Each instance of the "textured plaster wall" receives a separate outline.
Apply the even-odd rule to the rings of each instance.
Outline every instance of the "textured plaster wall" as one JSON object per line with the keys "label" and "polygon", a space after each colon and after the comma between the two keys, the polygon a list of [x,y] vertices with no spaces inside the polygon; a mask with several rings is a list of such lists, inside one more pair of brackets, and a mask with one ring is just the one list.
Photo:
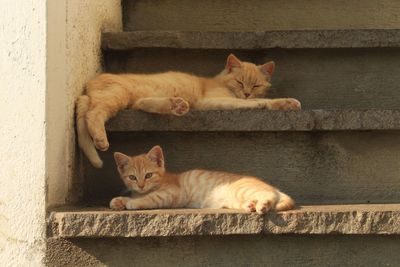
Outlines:
{"label": "textured plaster wall", "polygon": [[49,88],[47,98],[47,117],[49,125],[47,138],[48,146],[48,159],[47,163],[48,169],[48,190],[47,201],[48,205],[54,205],[77,201],[82,189],[77,160],[77,152],[74,127],[74,104],[76,97],[82,93],[85,82],[94,76],[102,70],[100,45],[101,31],[122,31],[121,5],[120,0],[64,0],[62,1],[48,1],[48,16],[49,20],[48,29],[48,50],[49,54],[48,69],[49,74],[48,81]]}
{"label": "textured plaster wall", "polygon": [[45,131],[46,55],[46,0],[29,1],[17,0],[3,0],[0,18],[0,80],[1,88],[0,123],[0,142],[1,146],[0,163],[0,266],[41,266],[45,251],[45,181]]}

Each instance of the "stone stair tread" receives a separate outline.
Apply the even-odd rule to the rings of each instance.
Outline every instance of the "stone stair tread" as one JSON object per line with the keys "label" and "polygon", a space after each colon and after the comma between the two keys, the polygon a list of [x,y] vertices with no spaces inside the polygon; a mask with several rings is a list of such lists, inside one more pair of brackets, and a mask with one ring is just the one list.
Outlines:
{"label": "stone stair tread", "polygon": [[140,111],[132,110],[125,110],[121,112],[107,123],[106,127],[108,131],[113,132],[143,131],[315,131],[350,130],[400,130],[400,109],[361,109],[323,110],[281,111],[274,111],[251,109],[244,109],[242,110],[228,110],[192,111],[181,117],[166,115],[151,114]]}
{"label": "stone stair tread", "polygon": [[102,48],[105,50],[129,50],[139,48],[173,48],[196,49],[258,49],[281,48],[366,48],[389,47],[400,47],[400,29],[347,29],[345,30],[292,30],[270,31],[230,31],[226,32],[208,31],[140,31],[118,32],[105,32],[102,36]]}
{"label": "stone stair tread", "polygon": [[329,205],[301,206],[294,210],[276,213],[272,211],[266,215],[251,214],[236,210],[186,209],[176,209],[129,211],[114,211],[104,208],[62,207],[51,212],[48,225],[49,233],[52,237],[68,238],[87,237],[97,238],[108,237],[134,237],[167,236],[210,235],[257,234],[372,234],[395,235],[400,234],[400,204],[360,204],[358,205]]}

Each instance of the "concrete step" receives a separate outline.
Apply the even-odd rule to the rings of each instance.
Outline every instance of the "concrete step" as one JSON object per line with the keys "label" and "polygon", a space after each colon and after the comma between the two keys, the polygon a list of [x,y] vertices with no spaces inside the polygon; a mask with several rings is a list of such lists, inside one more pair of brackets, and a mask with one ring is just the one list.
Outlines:
{"label": "concrete step", "polygon": [[203,111],[193,110],[184,116],[180,117],[172,116],[164,116],[142,112],[143,111],[127,110],[121,111],[118,115],[109,121],[106,126],[107,131],[112,132],[149,131],[200,131],[204,132],[213,131],[230,131],[237,132],[266,131],[331,131],[354,130],[358,131],[369,130],[400,130],[400,110],[377,110],[373,109],[353,110],[307,110],[286,112],[282,111],[254,110],[245,109],[243,110],[217,110]]}
{"label": "concrete step", "polygon": [[107,125],[108,133],[111,146],[109,151],[100,153],[105,163],[104,168],[98,171],[84,160],[85,172],[84,196],[87,202],[106,204],[112,197],[121,193],[123,188],[115,168],[113,152],[118,151],[131,155],[143,153],[158,143],[164,148],[168,170],[176,172],[199,168],[249,174],[260,177],[293,196],[300,204],[382,203],[396,202],[400,197],[400,184],[398,180],[400,157],[399,110],[347,110],[326,111],[321,110],[294,112],[262,111],[258,110],[237,110],[235,111],[215,111],[193,112],[181,118],[148,114],[137,111],[123,111]]}
{"label": "concrete step", "polygon": [[185,266],[189,267],[210,266],[267,266],[302,267],[339,266],[344,267],[367,266],[398,266],[400,259],[400,244],[398,235],[298,235],[294,234],[272,235],[258,235],[254,235],[198,236],[156,237],[138,238],[47,238],[47,257],[52,264],[47,266],[158,266],[162,267]]}
{"label": "concrete step", "polygon": [[117,212],[102,208],[67,208],[51,212],[48,227],[49,237],[64,238],[79,238],[130,237],[155,237],[201,235],[226,235],[249,234],[341,234],[400,235],[400,204],[386,204],[384,205],[342,205],[320,206],[303,206],[293,210],[279,213],[271,212],[265,215],[251,214],[236,210],[179,209],[175,210],[158,210],[124,211]]}
{"label": "concrete step", "polygon": [[245,31],[241,32],[233,31],[143,31],[113,32],[103,33],[102,38],[102,48],[105,50],[128,50],[140,48],[173,48],[196,49],[258,49],[281,48],[363,48],[390,47],[400,47],[400,30],[396,29],[350,29],[348,30],[298,30],[256,31]]}
{"label": "concrete step", "polygon": [[395,0],[287,0],[283,2],[279,0],[251,0],[247,1],[235,0],[204,0],[200,1],[186,0],[165,0],[161,1],[139,0],[135,1],[125,0],[123,3],[124,25],[125,30],[224,30],[233,30],[237,31],[250,30],[282,30],[305,29],[342,29],[365,28],[397,28],[400,23],[400,2]]}
{"label": "concrete step", "polygon": [[[151,73],[174,70],[192,73],[203,76],[213,76],[217,74],[224,68],[227,56],[232,52],[243,60],[261,64],[271,60],[276,61],[276,70],[273,76],[269,97],[294,97],[300,100],[304,109],[338,109],[371,108],[396,109],[400,100],[400,93],[399,89],[400,79],[398,72],[400,68],[400,48],[372,48],[292,49],[283,49],[279,48],[246,50],[217,49],[139,48],[127,51],[105,50],[105,63],[106,71],[114,73],[124,73],[128,72],[141,73]],[[150,43],[158,44],[153,38]]]}

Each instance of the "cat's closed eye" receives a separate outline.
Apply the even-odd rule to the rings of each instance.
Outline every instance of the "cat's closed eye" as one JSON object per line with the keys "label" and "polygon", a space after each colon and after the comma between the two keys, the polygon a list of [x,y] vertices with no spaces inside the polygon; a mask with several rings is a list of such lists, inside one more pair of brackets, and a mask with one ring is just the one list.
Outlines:
{"label": "cat's closed eye", "polygon": [[134,175],[129,175],[128,178],[133,181],[137,181],[137,177]]}
{"label": "cat's closed eye", "polygon": [[263,86],[259,84],[256,85],[253,85],[253,88],[257,88]]}
{"label": "cat's closed eye", "polygon": [[244,86],[242,82],[238,80],[235,81],[243,88]]}
{"label": "cat's closed eye", "polygon": [[153,175],[153,173],[148,173],[145,175],[145,179],[148,179],[152,177]]}

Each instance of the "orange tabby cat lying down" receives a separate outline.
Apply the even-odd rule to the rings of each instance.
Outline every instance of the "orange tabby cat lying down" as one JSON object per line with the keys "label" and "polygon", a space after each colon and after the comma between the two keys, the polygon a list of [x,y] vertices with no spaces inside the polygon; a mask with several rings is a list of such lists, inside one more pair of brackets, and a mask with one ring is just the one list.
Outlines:
{"label": "orange tabby cat lying down", "polygon": [[221,172],[200,170],[194,170],[188,171],[178,174],[167,173],[164,166],[164,159],[161,147],[155,146],[148,153],[132,157],[116,152],[114,156],[120,176],[127,188],[135,191],[140,194],[135,197],[117,197],[112,199],[110,203],[111,208],[117,210],[127,209],[131,210],[165,208],[211,208],[216,209],[220,208],[239,209],[262,214],[267,212],[272,209],[278,211],[288,210],[294,208],[294,201],[287,195],[257,178],[249,176]]}
{"label": "orange tabby cat lying down", "polygon": [[98,168],[102,168],[102,162],[96,150],[106,151],[109,146],[105,129],[105,122],[119,111],[126,108],[137,109],[152,113],[167,114],[181,116],[187,113],[190,107],[200,110],[227,109],[254,108],[277,110],[297,110],[301,108],[300,102],[293,98],[271,99],[264,99],[268,89],[271,85],[270,80],[275,67],[274,62],[269,62],[263,65],[257,66],[251,63],[241,61],[232,54],[227,58],[226,68],[214,78],[204,78],[179,72],[170,72],[144,75],[134,74],[102,74],[87,83],[86,88],[86,94],[79,97],[77,101],[77,128],[79,145],[92,164]]}

